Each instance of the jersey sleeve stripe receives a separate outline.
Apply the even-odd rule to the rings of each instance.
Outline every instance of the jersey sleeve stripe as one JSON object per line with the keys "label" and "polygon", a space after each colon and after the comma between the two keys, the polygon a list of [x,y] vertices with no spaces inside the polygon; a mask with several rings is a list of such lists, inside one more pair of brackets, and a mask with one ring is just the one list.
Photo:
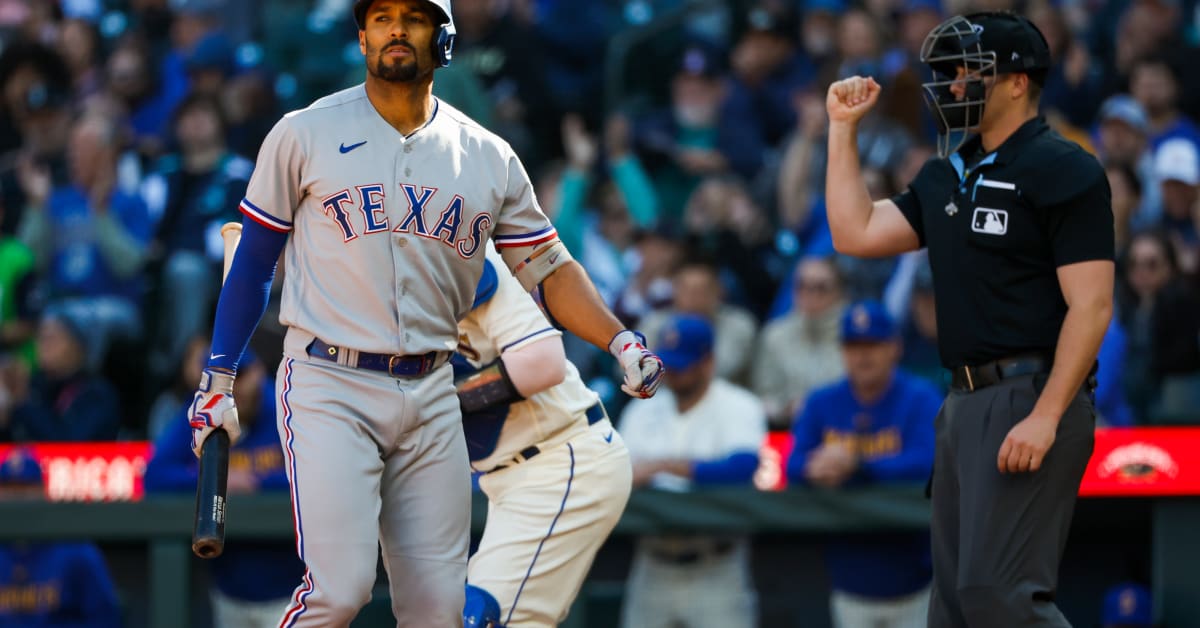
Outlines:
{"label": "jersey sleeve stripe", "polygon": [[541,336],[553,333],[558,334],[557,330],[552,327],[546,327],[546,328],[538,330],[510,343],[501,347],[500,352],[502,353],[516,346]]}
{"label": "jersey sleeve stripe", "polygon": [[507,248],[525,246],[530,246],[550,241],[557,238],[557,233],[553,226],[534,232],[526,234],[512,235],[497,235],[493,238],[497,248]]}
{"label": "jersey sleeve stripe", "polygon": [[243,199],[239,207],[243,213],[261,225],[269,229],[279,232],[286,232],[291,230],[292,224],[271,215],[256,206],[247,199]]}

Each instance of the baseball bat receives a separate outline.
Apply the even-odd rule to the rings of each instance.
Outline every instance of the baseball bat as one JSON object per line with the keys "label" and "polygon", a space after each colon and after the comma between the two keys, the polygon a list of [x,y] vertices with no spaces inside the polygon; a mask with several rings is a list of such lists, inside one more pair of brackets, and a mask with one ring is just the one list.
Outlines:
{"label": "baseball bat", "polygon": [[[202,446],[200,455],[192,549],[196,556],[207,559],[215,558],[223,553],[230,440],[228,434],[224,429],[218,428],[211,433]],[[224,241],[224,256],[223,279],[228,275],[232,260],[241,236],[241,224],[230,222],[222,227],[221,234]]]}

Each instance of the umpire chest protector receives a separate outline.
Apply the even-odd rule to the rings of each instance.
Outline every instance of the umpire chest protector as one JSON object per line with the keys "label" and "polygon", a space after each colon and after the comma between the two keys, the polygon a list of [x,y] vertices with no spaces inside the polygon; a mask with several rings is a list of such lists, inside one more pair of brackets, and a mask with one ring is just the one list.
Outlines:
{"label": "umpire chest protector", "polygon": [[946,367],[982,363],[1024,353],[1052,355],[1066,310],[1056,267],[1079,261],[1113,258],[1113,222],[1107,178],[1096,160],[1052,130],[1040,116],[1025,123],[995,151],[984,155],[977,135],[948,157],[929,161],[904,193],[894,199],[928,249],[934,278],[941,357]]}

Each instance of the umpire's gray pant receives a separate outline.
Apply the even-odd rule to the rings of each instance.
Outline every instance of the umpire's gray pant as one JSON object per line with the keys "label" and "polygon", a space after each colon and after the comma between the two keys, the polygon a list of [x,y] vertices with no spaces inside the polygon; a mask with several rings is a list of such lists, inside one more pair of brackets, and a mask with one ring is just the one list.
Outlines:
{"label": "umpire's gray pant", "polygon": [[1015,377],[973,392],[951,391],[936,419],[936,453],[931,487],[933,584],[928,621],[929,628],[1019,628],[1071,626],[1054,603],[1059,562],[1065,546],[1079,486],[1094,445],[1094,407],[1087,388],[1076,395],[1061,419],[1055,441],[1038,472],[1001,474],[996,466],[999,449],[1010,429],[1030,413],[1044,384],[1045,375]]}

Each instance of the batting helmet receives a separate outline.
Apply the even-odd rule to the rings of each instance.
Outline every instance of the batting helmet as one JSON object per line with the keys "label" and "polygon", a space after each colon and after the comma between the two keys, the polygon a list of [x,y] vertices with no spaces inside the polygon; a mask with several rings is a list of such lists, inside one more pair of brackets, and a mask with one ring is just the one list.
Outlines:
{"label": "batting helmet", "polygon": [[[991,12],[952,17],[940,24],[929,33],[922,47],[920,60],[933,70],[934,81],[922,84],[925,99],[939,126],[939,155],[945,157],[959,148],[980,123],[987,94],[985,80],[1006,73],[1026,73],[1037,83],[1042,83],[1051,62],[1049,47],[1042,33],[1026,18],[1009,12]],[[960,100],[951,92],[951,87],[961,81],[965,96]],[[964,68],[968,75],[960,79],[957,75],[958,68]]]}
{"label": "batting helmet", "polygon": [[[435,36],[436,45],[435,50],[439,64],[443,67],[449,66],[452,56],[452,49],[456,36],[456,32],[451,11],[450,0],[423,0],[434,9],[434,13],[439,22],[439,29]],[[365,19],[367,11],[374,0],[355,0],[353,7],[353,13],[356,24],[361,31],[365,28]]]}

